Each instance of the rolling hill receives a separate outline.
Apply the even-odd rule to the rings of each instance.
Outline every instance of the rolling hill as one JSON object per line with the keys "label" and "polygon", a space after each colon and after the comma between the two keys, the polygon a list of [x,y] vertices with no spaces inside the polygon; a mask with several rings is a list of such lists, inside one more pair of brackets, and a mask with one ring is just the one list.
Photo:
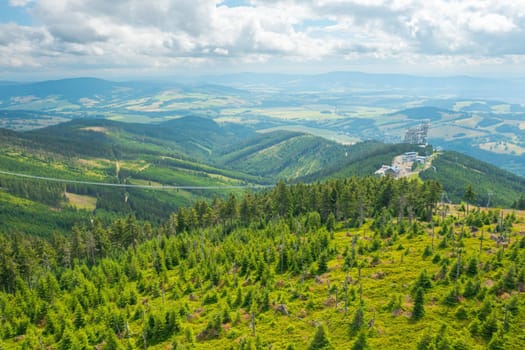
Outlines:
{"label": "rolling hill", "polygon": [[[181,188],[169,191],[130,187],[104,187],[86,183],[65,183],[0,174],[0,339],[1,349],[50,347],[62,349],[101,348],[197,349],[318,348],[316,343],[330,343],[335,349],[362,346],[408,349],[417,348],[498,349],[523,347],[523,300],[519,297],[525,287],[523,222],[525,213],[491,208],[472,208],[461,215],[459,206],[449,205],[449,214],[438,215],[440,192],[439,181],[451,200],[460,202],[469,184],[476,194],[470,204],[484,206],[490,192],[491,206],[508,206],[525,193],[525,179],[473,158],[452,151],[434,155],[433,166],[416,177],[399,180],[371,176],[376,169],[406,151],[432,152],[430,147],[369,141],[346,146],[308,134],[280,130],[262,134],[237,124],[219,124],[207,118],[187,117],[148,125],[99,119],[78,119],[45,128],[22,132],[0,129],[0,171],[106,184],[151,186],[182,185],[213,187],[213,191]],[[258,190],[233,187],[271,184],[283,179],[272,189]],[[408,344],[404,334],[413,334]]]}
{"label": "rolling hill", "polygon": [[456,203],[462,200],[465,189],[470,183],[476,190],[477,194],[475,203],[481,206],[500,205],[508,207],[516,200],[516,196],[525,193],[525,179],[489,164],[457,152],[446,152],[437,157],[433,162],[433,167],[426,170],[419,174],[423,180],[437,180],[442,184],[450,199]]}
{"label": "rolling hill", "polygon": [[[441,78],[369,74],[354,72],[332,72],[318,75],[239,74],[210,77],[182,78],[172,81],[115,82],[92,78],[78,78],[28,83],[4,82],[0,85],[0,127],[26,131],[62,123],[73,119],[96,118],[139,124],[158,124],[188,116],[195,116],[216,121],[221,125],[236,125],[243,128],[247,137],[257,131],[276,130],[299,132],[307,132],[346,144],[374,140],[389,143],[399,143],[407,130],[425,120],[431,120],[429,139],[431,144],[470,155],[525,177],[525,160],[524,127],[523,82],[515,80],[485,79],[466,77],[447,77]],[[209,142],[197,135],[193,157],[203,161],[202,153],[210,152]],[[152,133],[152,139],[157,139],[164,131],[157,128],[149,129],[135,133]],[[322,154],[314,163],[312,171],[325,166]],[[290,171],[285,177],[294,176],[298,171]],[[168,123],[165,131],[172,132]]]}
{"label": "rolling hill", "polygon": [[[175,210],[198,199],[210,199],[217,195],[223,196],[232,191],[239,193],[244,191],[233,187],[244,186],[270,185],[280,181],[310,183],[329,179],[356,176],[370,176],[384,164],[390,164],[395,156],[408,151],[422,151],[418,147],[404,144],[394,145],[370,141],[346,146],[318,137],[298,132],[278,131],[261,134],[237,124],[219,124],[207,118],[185,117],[156,124],[143,124],[125,123],[103,119],[78,119],[45,128],[21,132],[2,129],[0,133],[0,170],[17,173],[63,179],[130,185],[181,186],[226,188],[212,191],[182,189],[161,192],[135,188],[107,188],[84,184],[60,184],[56,186],[46,181],[15,178],[6,174],[0,176],[4,209],[1,214],[4,227],[18,227],[12,218],[25,217],[19,214],[22,203],[34,213],[34,221],[21,220],[19,228],[24,231],[48,235],[54,230],[64,230],[77,219],[83,221],[93,215],[108,219],[116,215],[134,213],[138,219],[159,223]],[[434,179],[442,183],[451,200],[459,202],[466,187],[470,182],[478,195],[475,204],[486,205],[490,192],[492,206],[511,206],[525,191],[524,179],[472,158],[460,154],[445,152],[435,160],[434,167],[420,174],[422,179]],[[57,218],[63,216],[66,224],[58,226],[50,224],[49,217]]]}
{"label": "rolling hill", "polygon": [[[0,170],[32,175],[63,179],[119,184],[124,185],[186,186],[199,187],[204,186],[229,187],[227,191],[218,191],[219,195],[229,192],[232,186],[261,183],[264,179],[250,174],[215,166],[201,160],[211,158],[210,154],[218,145],[234,141],[235,137],[244,138],[246,133],[235,133],[207,119],[187,118],[148,128],[141,128],[137,125],[103,120],[74,120],[63,124],[26,132],[1,131],[0,143],[2,147],[0,154]],[[34,211],[40,213],[27,223],[33,229],[23,231],[39,232],[44,235],[50,234],[53,228],[46,222],[51,211],[79,217],[88,217],[94,213],[106,217],[124,213],[133,213],[140,219],[158,223],[179,207],[202,197],[212,198],[213,194],[196,190],[151,191],[132,188],[111,188],[82,184],[64,184],[50,189],[48,181],[14,178],[5,174],[1,176],[0,186],[3,190],[4,208],[0,215],[17,218],[8,208],[11,201],[16,212],[17,197],[30,201],[25,204],[38,203]],[[75,208],[85,208],[79,201],[95,203],[95,207],[80,210],[75,214]],[[16,225],[7,225],[13,220],[1,220],[3,224],[15,229]]]}
{"label": "rolling hill", "polygon": [[291,180],[314,173],[343,159],[345,152],[345,147],[341,145],[322,138],[307,134],[292,132],[279,131],[270,133],[258,135],[236,145],[232,148],[226,148],[223,155],[217,161],[224,166],[245,171],[275,180],[282,179]]}

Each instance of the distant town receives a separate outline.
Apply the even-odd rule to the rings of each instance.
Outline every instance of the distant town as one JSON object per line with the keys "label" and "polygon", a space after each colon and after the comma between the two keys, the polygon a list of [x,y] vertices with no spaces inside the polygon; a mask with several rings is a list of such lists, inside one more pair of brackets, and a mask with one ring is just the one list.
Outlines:
{"label": "distant town", "polygon": [[[427,169],[431,164],[431,157],[429,156],[419,155],[419,152],[411,151],[395,157],[393,160],[391,165],[382,165],[374,174],[381,176],[386,176],[388,175],[397,178],[407,177],[414,174],[418,174],[421,171]],[[416,127],[408,129],[404,138],[404,142],[410,144],[418,145],[421,147],[427,146],[427,138],[430,125],[428,121],[425,122]]]}

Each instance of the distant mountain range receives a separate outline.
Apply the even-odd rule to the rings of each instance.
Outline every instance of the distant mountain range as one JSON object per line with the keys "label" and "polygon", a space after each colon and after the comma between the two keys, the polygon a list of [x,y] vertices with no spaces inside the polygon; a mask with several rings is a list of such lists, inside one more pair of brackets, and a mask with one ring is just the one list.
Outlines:
{"label": "distant mountain range", "polygon": [[[305,132],[344,144],[368,140],[390,143],[401,142],[406,130],[425,121],[430,121],[429,142],[445,149],[458,151],[475,157],[525,177],[525,108],[523,104],[524,81],[465,77],[420,77],[404,75],[335,72],[315,75],[255,74],[249,73],[193,78],[181,78],[176,81],[115,82],[92,78],[76,78],[32,83],[0,82],[0,127],[16,130],[33,130],[75,119],[94,118],[141,124],[136,126],[145,136],[152,131],[148,124],[161,124],[170,129],[166,121],[187,116],[194,116],[214,121],[227,128],[241,128],[245,136],[261,131]],[[295,151],[296,156],[305,136],[294,136]],[[313,168],[325,165],[319,158],[313,158]],[[196,133],[194,143],[209,142]],[[276,160],[275,167],[286,167]],[[288,177],[298,170],[290,168]]]}
{"label": "distant mountain range", "polygon": [[309,75],[265,74],[245,73],[204,77],[200,80],[222,85],[242,87],[263,85],[279,87],[287,92],[291,89],[299,91],[326,90],[342,88],[357,90],[378,91],[388,90],[392,93],[411,93],[415,96],[454,96],[465,98],[497,99],[524,102],[523,95],[525,88],[525,81],[519,80],[486,78],[463,76],[439,77],[427,77],[399,74],[374,74],[358,72],[332,72],[328,73]]}

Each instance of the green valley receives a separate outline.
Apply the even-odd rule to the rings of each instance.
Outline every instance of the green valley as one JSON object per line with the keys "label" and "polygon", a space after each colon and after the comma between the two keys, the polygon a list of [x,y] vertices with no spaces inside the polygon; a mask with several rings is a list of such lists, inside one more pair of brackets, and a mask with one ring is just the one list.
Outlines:
{"label": "green valley", "polygon": [[0,350],[525,350],[525,1],[205,0],[1,0],[0,5]]}
{"label": "green valley", "polygon": [[[155,101],[136,100],[132,111],[143,114],[139,123],[109,116],[79,117],[70,111],[53,120],[55,113],[11,112],[3,114],[15,123],[0,131],[0,349],[200,349],[212,346],[221,349],[362,349],[382,347],[408,349],[498,349],[523,347],[524,235],[524,178],[460,153],[404,143],[386,143],[372,140],[340,143],[353,132],[368,136],[387,128],[392,135],[429,116],[435,125],[463,120],[469,116],[458,110],[472,105],[458,104],[455,113],[444,109],[415,109],[392,115],[390,124],[371,116],[358,120],[327,117],[322,127],[337,128],[338,142],[330,140],[329,132],[310,133],[312,126],[278,124],[275,120],[295,120],[292,114],[259,118],[258,127],[245,123],[256,109],[234,118],[204,115],[165,117],[152,109],[168,104],[189,107],[197,100],[200,107],[208,97],[193,91],[189,101],[174,91]],[[428,163],[404,178],[374,175],[378,169],[408,154],[424,156]],[[36,119],[34,127],[19,128],[14,115]],[[94,109],[96,102],[82,100]],[[226,105],[241,101],[225,99]]]}
{"label": "green valley", "polygon": [[[70,182],[50,182],[46,180],[15,177],[6,173],[0,175],[0,187],[5,191],[0,226],[11,231],[18,231],[17,221],[25,216],[13,215],[19,212],[15,204],[20,197],[35,209],[32,221],[22,219],[24,231],[48,236],[55,230],[67,232],[76,217],[80,220],[87,220],[95,215],[107,223],[117,216],[132,213],[140,220],[147,220],[156,225],[166,220],[170,213],[199,199],[211,199],[215,196],[226,196],[231,190],[238,194],[243,191],[234,187],[250,187],[269,186],[282,179],[288,182],[314,182],[322,179],[370,176],[382,165],[391,163],[393,158],[408,151],[416,151],[428,155],[434,152],[430,146],[424,149],[408,144],[387,144],[371,141],[348,145],[343,145],[312,135],[287,131],[277,131],[261,134],[236,124],[219,124],[205,118],[186,117],[155,124],[136,124],[97,119],[79,119],[45,128],[22,132],[2,130],[0,164],[4,172],[62,180]],[[475,184],[476,204],[486,205],[490,193],[493,206],[511,206],[525,191],[525,184],[522,178],[463,155],[447,152],[436,157],[434,166],[420,174],[421,179],[434,179],[441,182],[452,201],[461,201],[461,193],[468,183]],[[48,217],[61,217],[69,218],[58,225],[50,223]],[[118,186],[114,188],[88,183],[103,183]],[[167,187],[163,192],[149,187]],[[204,189],[212,186],[213,192]]]}

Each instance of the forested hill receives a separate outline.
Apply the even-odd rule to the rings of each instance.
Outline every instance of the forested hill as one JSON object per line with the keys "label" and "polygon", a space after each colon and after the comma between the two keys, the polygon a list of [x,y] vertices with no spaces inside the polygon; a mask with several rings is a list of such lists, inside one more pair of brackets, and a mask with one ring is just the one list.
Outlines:
{"label": "forested hill", "polygon": [[[66,233],[77,222],[85,222],[96,216],[106,224],[116,217],[133,213],[138,220],[150,221],[154,226],[162,223],[173,211],[199,200],[211,200],[216,196],[223,197],[233,190],[237,195],[244,191],[233,187],[270,186],[281,180],[290,183],[312,183],[337,178],[342,179],[354,176],[373,176],[374,172],[384,164],[390,164],[394,157],[408,151],[416,151],[427,155],[432,153],[431,146],[425,149],[405,144],[387,144],[370,141],[347,146],[305,133],[282,131],[259,134],[246,127],[228,123],[220,124],[208,119],[197,117],[185,117],[149,125],[117,122],[103,119],[79,119],[46,128],[23,132],[0,130],[0,171],[69,180],[75,180],[136,186],[180,186],[180,190],[158,191],[136,188],[113,188],[81,184],[64,183],[16,177],[6,174],[0,175],[0,229],[49,236],[54,232]],[[490,195],[490,205],[508,207],[516,203],[522,203],[525,186],[523,179],[466,156],[445,152],[434,160],[433,167],[421,174],[422,179],[435,179],[441,183],[450,200],[461,202],[466,186],[471,184],[476,195],[471,204],[486,206]],[[211,187],[214,191],[197,189]]]}
{"label": "forested hill", "polygon": [[525,179],[521,177],[487,163],[457,152],[450,151],[445,152],[434,159],[432,167],[420,173],[420,177],[424,180],[436,180],[440,182],[448,195],[449,199],[457,203],[463,199],[465,188],[470,184],[474,187],[476,194],[474,202],[481,206],[499,205],[509,207],[520,197],[525,194]]}
{"label": "forested hill", "polygon": [[391,165],[393,158],[406,152],[414,151],[421,152],[423,155],[432,153],[432,146],[422,149],[416,145],[404,144],[388,144],[372,141],[368,141],[353,145],[345,152],[344,157],[324,168],[314,173],[305,175],[299,178],[300,181],[309,182],[314,182],[323,179],[338,178],[342,178],[354,176],[370,176],[383,165]]}
{"label": "forested hill", "polygon": [[119,122],[103,119],[80,119],[44,128],[22,133],[19,135],[28,140],[36,142],[43,148],[58,152],[68,152],[73,155],[77,154],[102,157],[123,158],[123,159],[137,157],[142,153],[162,155],[173,154],[186,158],[190,157],[199,160],[208,160],[211,154],[251,136],[255,134],[252,130],[235,124],[229,124],[222,126],[209,119],[189,116],[182,118],[170,120],[157,124],[140,124]]}
{"label": "forested hill", "polygon": [[286,186],[281,182],[272,190],[215,200],[211,204],[201,200],[192,206],[180,209],[158,229],[139,222],[131,215],[105,226],[99,220],[76,226],[68,236],[56,235],[50,240],[16,234],[0,234],[0,348],[5,349],[303,349],[486,349],[521,349],[525,347],[523,328],[525,304],[521,294],[525,288],[525,213],[471,210],[467,213],[456,212],[454,207],[437,206],[441,186],[437,182],[371,177],[329,181],[323,184]]}
{"label": "forested hill", "polygon": [[[432,162],[428,169],[420,172],[417,176],[423,180],[435,180],[441,184],[445,195],[444,199],[455,203],[459,203],[464,200],[463,196],[466,188],[471,185],[475,193],[474,204],[481,206],[492,206],[511,207],[521,198],[525,196],[525,178],[519,176],[496,167],[490,164],[457,152],[445,151],[434,154]],[[423,155],[431,155],[433,147],[429,146],[425,149],[406,144],[386,144],[374,142],[364,142],[352,146],[347,154],[338,161],[314,173],[300,177],[297,181],[314,182],[323,179],[339,178],[343,179],[352,176],[368,176],[372,174],[383,164],[390,165],[394,157],[409,151],[417,151]]]}

